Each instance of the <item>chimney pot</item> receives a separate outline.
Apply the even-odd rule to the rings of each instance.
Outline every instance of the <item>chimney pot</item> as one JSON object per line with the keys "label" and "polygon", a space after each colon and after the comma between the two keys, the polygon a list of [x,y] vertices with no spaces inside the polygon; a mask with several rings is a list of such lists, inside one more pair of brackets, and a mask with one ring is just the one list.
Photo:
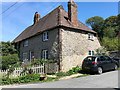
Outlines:
{"label": "chimney pot", "polygon": [[40,14],[37,12],[35,12],[34,17],[34,24],[38,23],[40,18]]}

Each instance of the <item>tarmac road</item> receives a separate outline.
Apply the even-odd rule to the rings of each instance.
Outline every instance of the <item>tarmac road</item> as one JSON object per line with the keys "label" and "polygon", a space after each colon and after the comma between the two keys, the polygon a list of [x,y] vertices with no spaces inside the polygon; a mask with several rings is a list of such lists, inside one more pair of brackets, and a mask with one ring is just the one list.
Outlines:
{"label": "tarmac road", "polygon": [[118,71],[109,71],[111,72],[106,72],[100,75],[91,75],[83,77],[76,78],[67,80],[63,80],[52,82],[38,83],[32,84],[16,85],[0,86],[0,88],[118,88]]}

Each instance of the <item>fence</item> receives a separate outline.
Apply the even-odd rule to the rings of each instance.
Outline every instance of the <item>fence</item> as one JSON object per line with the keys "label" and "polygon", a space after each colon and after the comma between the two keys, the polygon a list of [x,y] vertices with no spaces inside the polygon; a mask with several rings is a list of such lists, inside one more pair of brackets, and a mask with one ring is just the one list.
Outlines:
{"label": "fence", "polygon": [[[58,72],[58,67],[57,63],[51,63],[47,64],[35,65],[31,67],[28,67],[28,69],[32,69],[32,71],[36,74],[37,73],[41,74],[50,73],[54,73]],[[10,76],[10,77],[14,77],[26,75],[28,73],[22,73],[24,69],[25,68],[15,68],[15,69],[11,75]],[[3,76],[7,74],[9,70],[0,70],[0,76]]]}
{"label": "fence", "polygon": [[[42,65],[35,65],[31,67],[28,67],[28,69],[32,69],[32,70],[36,75],[36,73],[43,74],[45,73],[44,64]],[[10,76],[13,77],[22,76],[28,74],[26,73],[22,73],[24,69],[25,68],[15,68],[15,70],[13,72]],[[9,70],[0,70],[0,76],[3,76],[7,74]]]}

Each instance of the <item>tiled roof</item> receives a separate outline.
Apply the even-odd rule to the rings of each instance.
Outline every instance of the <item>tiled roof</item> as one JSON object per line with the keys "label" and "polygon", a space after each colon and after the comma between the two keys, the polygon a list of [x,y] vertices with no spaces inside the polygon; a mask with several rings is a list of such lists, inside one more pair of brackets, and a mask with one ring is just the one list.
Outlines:
{"label": "tiled roof", "polygon": [[34,25],[32,25],[27,28],[17,37],[13,40],[13,43],[15,43],[31,37],[46,30],[59,26],[64,26],[69,28],[73,28],[89,32],[96,33],[96,32],[92,30],[88,27],[79,21],[78,22],[78,26],[74,26],[68,19],[68,13],[64,10],[62,6],[60,6],[58,7],[48,14],[39,20],[39,22]]}

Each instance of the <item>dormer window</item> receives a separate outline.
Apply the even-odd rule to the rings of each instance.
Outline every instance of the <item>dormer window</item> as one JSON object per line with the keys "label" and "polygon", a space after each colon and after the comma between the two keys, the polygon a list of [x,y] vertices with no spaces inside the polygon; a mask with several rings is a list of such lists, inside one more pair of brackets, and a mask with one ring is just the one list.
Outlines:
{"label": "dormer window", "polygon": [[44,32],[43,35],[43,41],[47,41],[48,39],[48,32]]}
{"label": "dormer window", "polygon": [[94,35],[90,33],[88,33],[88,40],[94,40]]}
{"label": "dormer window", "polygon": [[28,46],[28,40],[25,40],[24,43],[24,47]]}

